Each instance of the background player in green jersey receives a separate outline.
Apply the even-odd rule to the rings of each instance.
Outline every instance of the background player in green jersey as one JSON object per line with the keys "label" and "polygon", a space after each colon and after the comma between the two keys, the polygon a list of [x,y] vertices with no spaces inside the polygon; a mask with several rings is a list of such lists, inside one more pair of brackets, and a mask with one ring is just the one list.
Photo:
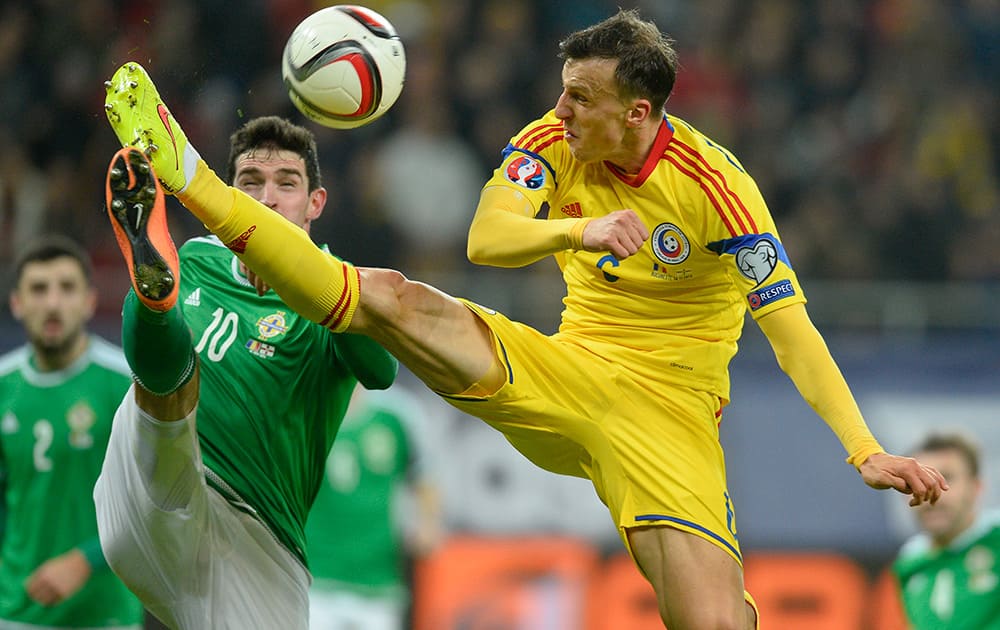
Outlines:
{"label": "background player in green jersey", "polygon": [[1000,511],[984,512],[980,503],[983,489],[978,445],[962,433],[931,434],[917,447],[914,456],[937,468],[947,480],[950,488],[937,503],[920,505],[914,512],[921,531],[904,544],[892,568],[900,586],[902,600],[907,617],[916,630],[1000,630]]}
{"label": "background player in green jersey", "polygon": [[0,357],[0,469],[2,505],[2,544],[0,548],[0,628],[16,622],[19,628],[140,628],[143,611],[139,602],[108,568],[98,542],[97,523],[92,496],[110,434],[113,415],[131,380],[121,350],[85,330],[97,304],[89,258],[78,244],[62,236],[45,236],[27,246],[16,261],[9,307],[24,328],[29,343]]}
{"label": "background player in green jersey", "polygon": [[[134,392],[126,396],[116,417],[105,466],[95,491],[102,544],[110,564],[153,614],[170,627],[185,629],[308,628],[308,574],[304,530],[307,514],[322,480],[327,455],[357,382],[372,389],[389,387],[396,375],[397,362],[369,338],[334,334],[296,314],[241,265],[232,252],[214,237],[191,239],[176,253],[167,230],[163,197],[142,155],[125,149],[113,158],[108,177],[108,211],[134,283],[123,308],[123,346],[135,381]],[[321,185],[315,141],[310,131],[273,116],[249,120],[230,137],[229,181],[303,231],[322,213],[327,193]]]}
{"label": "background player in green jersey", "polygon": [[347,630],[354,627],[369,630],[403,630],[409,598],[407,566],[412,557],[429,553],[442,537],[440,498],[428,470],[427,445],[421,445],[426,419],[421,401],[398,386],[384,392],[357,389],[327,462],[326,479],[317,496],[307,524],[308,549],[314,581],[310,592],[311,630]]}

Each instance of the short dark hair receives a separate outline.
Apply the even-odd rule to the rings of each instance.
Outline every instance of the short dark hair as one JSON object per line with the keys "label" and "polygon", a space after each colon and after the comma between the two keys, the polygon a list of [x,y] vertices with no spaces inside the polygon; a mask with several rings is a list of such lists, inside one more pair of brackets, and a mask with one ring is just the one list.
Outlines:
{"label": "short dark hair", "polygon": [[952,450],[958,452],[966,462],[972,477],[978,478],[980,473],[980,449],[978,445],[971,437],[957,432],[951,433],[931,433],[913,450],[913,454],[939,452]]}
{"label": "short dark hair", "polygon": [[19,284],[24,270],[29,263],[40,262],[46,262],[63,257],[68,257],[73,259],[79,264],[88,285],[92,283],[93,273],[92,263],[88,253],[80,244],[65,235],[57,234],[47,234],[35,238],[28,242],[20,251],[15,260],[14,268],[15,272],[14,279],[15,286]]}
{"label": "short dark hair", "polygon": [[649,100],[655,110],[662,112],[665,104],[671,93],[676,79],[678,59],[673,40],[661,32],[653,22],[641,20],[637,10],[621,10],[615,15],[601,22],[571,34],[559,43],[559,57],[565,60],[579,60],[591,58],[614,59],[618,61],[615,73],[620,95],[628,97],[641,97]]}
{"label": "short dark hair", "polygon": [[285,150],[295,152],[304,159],[309,192],[322,187],[317,147],[314,135],[307,129],[278,116],[267,116],[251,119],[230,136],[230,151],[228,161],[227,180],[230,184],[234,183],[236,171],[236,161],[239,156],[247,152],[258,149]]}

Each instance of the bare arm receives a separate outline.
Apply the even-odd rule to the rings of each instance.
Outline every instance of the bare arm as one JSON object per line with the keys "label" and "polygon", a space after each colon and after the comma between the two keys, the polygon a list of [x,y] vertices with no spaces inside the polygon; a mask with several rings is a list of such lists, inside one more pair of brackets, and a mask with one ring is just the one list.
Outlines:
{"label": "bare arm", "polygon": [[771,344],[781,368],[791,379],[805,400],[836,434],[849,454],[848,461],[857,467],[867,485],[879,489],[893,488],[905,494],[912,494],[911,505],[917,505],[925,501],[935,502],[947,485],[939,472],[910,458],[897,456],[886,453],[871,434],[848,386],[820,334],[813,325],[803,304],[795,304],[762,316],[757,322]]}

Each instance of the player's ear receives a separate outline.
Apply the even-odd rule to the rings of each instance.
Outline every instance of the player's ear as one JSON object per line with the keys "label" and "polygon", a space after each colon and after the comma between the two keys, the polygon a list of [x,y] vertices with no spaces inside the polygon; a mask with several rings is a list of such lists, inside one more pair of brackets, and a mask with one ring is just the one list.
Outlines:
{"label": "player's ear", "polygon": [[311,221],[316,220],[322,214],[329,194],[325,188],[321,187],[314,190],[310,193],[309,204],[306,215],[306,220]]}
{"label": "player's ear", "polygon": [[86,290],[86,295],[84,307],[86,315],[86,321],[90,321],[96,312],[98,303],[97,289],[88,283]]}
{"label": "player's ear", "polygon": [[13,319],[20,321],[22,318],[22,312],[20,300],[16,290],[12,290],[9,296],[9,305]]}
{"label": "player's ear", "polygon": [[627,111],[625,120],[627,127],[634,128],[639,126],[649,118],[652,110],[651,103],[645,99],[635,99]]}

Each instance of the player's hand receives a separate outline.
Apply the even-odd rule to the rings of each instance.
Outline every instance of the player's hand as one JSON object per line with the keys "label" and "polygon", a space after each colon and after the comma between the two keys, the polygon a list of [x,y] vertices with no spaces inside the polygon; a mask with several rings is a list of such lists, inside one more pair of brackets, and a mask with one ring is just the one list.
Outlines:
{"label": "player's hand", "polygon": [[246,266],[244,262],[240,259],[239,266],[240,271],[255,288],[258,296],[262,296],[271,288],[268,284],[254,272]]}
{"label": "player's hand", "polygon": [[858,469],[866,484],[873,488],[880,489],[892,488],[902,493],[912,495],[909,506],[917,506],[925,502],[936,503],[942,493],[948,489],[948,485],[941,473],[931,466],[922,465],[914,458],[897,456],[886,453],[877,453],[869,457]]}
{"label": "player's hand", "polygon": [[624,259],[636,253],[650,236],[648,230],[633,210],[629,209],[616,211],[604,216],[596,218],[589,222],[584,229],[582,237],[583,248],[588,252],[608,251],[620,260]]}
{"label": "player's hand", "polygon": [[27,578],[26,591],[30,598],[44,606],[54,606],[75,594],[88,580],[92,572],[92,567],[79,549],[74,549],[61,555],[50,559],[43,563]]}

